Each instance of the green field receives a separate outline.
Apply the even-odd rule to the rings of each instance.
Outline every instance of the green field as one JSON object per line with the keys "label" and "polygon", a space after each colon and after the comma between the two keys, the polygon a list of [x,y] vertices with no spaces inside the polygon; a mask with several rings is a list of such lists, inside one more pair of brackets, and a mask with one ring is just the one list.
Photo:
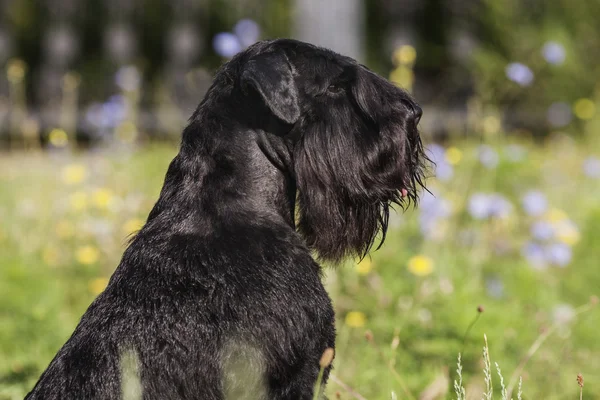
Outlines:
{"label": "green field", "polygon": [[[349,261],[343,268],[327,268],[326,284],[337,310],[337,352],[328,392],[330,398],[405,399],[452,398],[457,356],[462,353],[464,379],[468,398],[481,398],[485,388],[482,357],[483,337],[488,336],[496,398],[500,398],[500,382],[493,363],[500,364],[506,385],[523,377],[523,399],[578,399],[577,373],[584,374],[583,399],[600,398],[600,312],[594,306],[600,291],[600,146],[558,135],[542,144],[504,139],[491,142],[487,148],[473,142],[455,142],[445,149],[434,147],[441,175],[428,183],[435,196],[424,196],[422,207],[393,215],[387,243],[361,264]],[[0,399],[21,399],[73,330],[83,312],[101,290],[120,259],[127,236],[140,227],[158,195],[167,166],[176,151],[176,146],[151,146],[134,152],[99,151],[74,155],[59,153],[4,153],[0,160]],[[439,393],[437,397],[422,393],[427,390]]]}

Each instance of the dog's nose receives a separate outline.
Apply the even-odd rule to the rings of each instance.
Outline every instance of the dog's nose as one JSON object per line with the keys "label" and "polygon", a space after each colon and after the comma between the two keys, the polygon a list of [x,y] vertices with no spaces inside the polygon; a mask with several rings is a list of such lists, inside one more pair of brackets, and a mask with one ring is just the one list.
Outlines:
{"label": "dog's nose", "polygon": [[418,104],[414,103],[412,105],[414,116],[415,125],[418,125],[419,122],[423,113],[422,109]]}
{"label": "dog's nose", "polygon": [[416,102],[412,101],[412,99],[404,99],[403,102],[406,109],[409,115],[408,114],[408,119],[414,121],[415,126],[416,124],[417,126],[421,118],[423,112],[421,108]]}

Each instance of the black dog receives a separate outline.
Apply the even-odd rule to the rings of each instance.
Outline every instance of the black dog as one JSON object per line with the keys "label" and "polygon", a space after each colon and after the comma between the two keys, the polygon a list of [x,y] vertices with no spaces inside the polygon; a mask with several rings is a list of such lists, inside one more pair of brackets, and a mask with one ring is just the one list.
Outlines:
{"label": "black dog", "polygon": [[26,399],[118,399],[127,383],[121,372],[123,353],[130,359],[142,399],[312,399],[322,353],[335,344],[334,311],[321,281],[321,268],[311,257],[311,249],[323,260],[337,262],[349,255],[365,256],[380,234],[383,243],[391,204],[406,205],[417,200],[426,160],[416,127],[422,112],[406,93],[353,60],[330,51],[294,40],[275,40],[256,43],[223,66],[183,134],[180,151],[168,169],[161,195],[140,232],[134,237],[104,292],[90,306],[73,334],[48,367]]}

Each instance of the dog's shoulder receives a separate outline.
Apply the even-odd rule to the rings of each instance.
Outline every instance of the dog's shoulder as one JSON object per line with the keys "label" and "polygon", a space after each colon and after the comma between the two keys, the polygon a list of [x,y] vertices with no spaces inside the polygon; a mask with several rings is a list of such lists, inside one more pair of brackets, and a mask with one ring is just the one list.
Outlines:
{"label": "dog's shoulder", "polygon": [[[212,225],[211,229],[180,231],[164,231],[143,230],[134,238],[125,252],[113,279],[128,285],[148,285],[149,280],[158,286],[167,286],[173,281],[199,282],[204,286],[223,280],[225,276],[234,276],[242,280],[245,275],[266,278],[273,276],[283,279],[307,279],[320,278],[321,268],[315,261],[301,236],[291,227],[283,222],[279,223],[256,215],[249,215],[244,219],[237,217]],[[196,290],[192,284],[180,285],[187,290]]]}

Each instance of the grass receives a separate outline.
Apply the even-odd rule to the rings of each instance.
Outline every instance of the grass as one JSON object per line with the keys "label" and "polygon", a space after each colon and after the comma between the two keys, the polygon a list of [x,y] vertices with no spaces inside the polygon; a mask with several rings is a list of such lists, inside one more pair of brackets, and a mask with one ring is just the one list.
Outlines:
{"label": "grass", "polygon": [[[441,214],[424,199],[423,208],[394,215],[386,245],[359,264],[349,261],[343,268],[327,269],[326,284],[336,306],[338,338],[333,371],[326,392],[331,399],[454,398],[453,388],[464,386],[467,400],[495,390],[496,397],[515,398],[520,375],[523,381],[523,399],[576,399],[582,389],[575,379],[580,372],[587,377],[583,398],[600,398],[600,346],[598,331],[600,316],[595,306],[599,292],[598,258],[600,251],[600,181],[582,173],[582,160],[600,154],[600,147],[588,141],[575,142],[558,136],[542,145],[501,141],[490,144],[498,162],[481,161],[482,148],[472,141],[456,142],[444,153],[453,176],[446,180],[430,180],[431,190],[448,208]],[[151,146],[132,153],[101,152],[74,154],[3,153],[0,163],[0,400],[22,398],[73,330],[83,312],[101,290],[120,259],[127,236],[140,226],[158,195],[168,163],[176,152],[175,146]],[[564,244],[555,266],[521,250],[532,240],[531,227],[542,220],[558,226],[568,220],[568,232],[554,231],[555,240]],[[541,215],[529,215],[521,205],[524,194],[535,189],[545,196],[549,204]],[[481,216],[474,202],[478,193],[493,194],[494,216]],[[503,380],[492,378],[492,364],[481,356],[484,333],[490,341],[486,349],[505,374]],[[461,355],[459,374],[454,369],[457,355]],[[487,389],[485,367],[490,385]]]}

